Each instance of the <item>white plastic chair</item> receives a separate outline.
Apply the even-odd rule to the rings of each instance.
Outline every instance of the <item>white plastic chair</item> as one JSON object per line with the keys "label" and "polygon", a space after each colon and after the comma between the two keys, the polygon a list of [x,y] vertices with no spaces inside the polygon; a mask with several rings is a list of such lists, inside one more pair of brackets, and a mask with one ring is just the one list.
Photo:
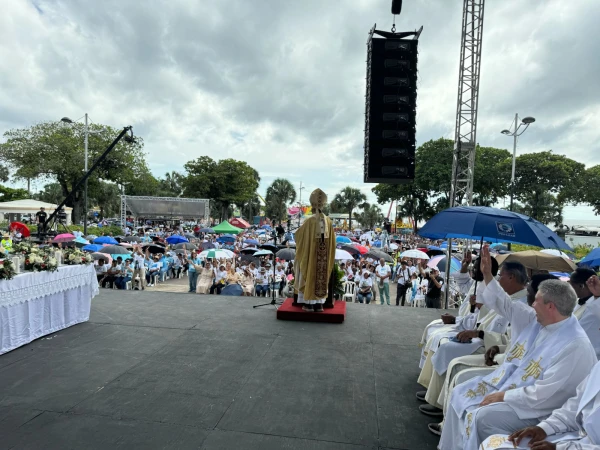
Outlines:
{"label": "white plastic chair", "polygon": [[356,302],[356,284],[352,281],[348,281],[344,283],[344,291],[343,300],[345,301]]}

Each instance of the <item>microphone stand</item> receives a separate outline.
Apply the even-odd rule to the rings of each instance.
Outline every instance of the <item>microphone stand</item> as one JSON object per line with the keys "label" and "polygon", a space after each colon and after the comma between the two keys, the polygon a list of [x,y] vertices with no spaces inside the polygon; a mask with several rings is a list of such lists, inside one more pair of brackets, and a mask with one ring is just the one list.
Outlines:
{"label": "microphone stand", "polygon": [[[271,291],[272,295],[271,302],[263,304],[255,305],[252,308],[256,308],[264,306],[273,305],[276,309],[284,302],[278,302],[276,298],[275,291],[275,254],[273,254],[274,258],[272,263],[273,267],[273,276],[271,284],[270,282]],[[272,236],[274,240],[274,244],[277,249],[277,234],[276,229],[273,229]]]}

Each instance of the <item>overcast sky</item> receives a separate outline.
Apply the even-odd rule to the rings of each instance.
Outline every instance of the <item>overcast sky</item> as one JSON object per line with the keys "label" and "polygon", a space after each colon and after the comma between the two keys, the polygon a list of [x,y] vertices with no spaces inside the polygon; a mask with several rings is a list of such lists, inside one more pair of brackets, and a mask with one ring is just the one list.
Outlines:
{"label": "overcast sky", "polygon": [[[303,198],[318,186],[331,196],[347,184],[360,188],[374,201],[370,185],[362,182],[366,42],[369,29],[377,22],[378,29],[391,29],[390,0],[155,0],[144,2],[129,0],[5,0],[0,3],[0,132],[62,117],[80,118],[87,111],[93,121],[119,127],[131,124],[144,139],[150,168],[156,177],[172,170],[183,170],[183,163],[201,156],[245,160],[261,173],[261,195],[274,178],[285,177],[298,187],[301,180],[306,187]],[[590,165],[600,164],[600,74],[599,44],[600,0],[490,0],[486,2],[477,140],[482,145],[512,149],[512,139],[499,133],[511,124],[515,113],[537,119],[519,141],[519,152],[551,150]],[[401,31],[425,27],[420,39],[417,144],[444,136],[453,139],[458,75],[462,0],[406,0],[396,28]],[[568,208],[567,217],[586,218],[587,208]]]}

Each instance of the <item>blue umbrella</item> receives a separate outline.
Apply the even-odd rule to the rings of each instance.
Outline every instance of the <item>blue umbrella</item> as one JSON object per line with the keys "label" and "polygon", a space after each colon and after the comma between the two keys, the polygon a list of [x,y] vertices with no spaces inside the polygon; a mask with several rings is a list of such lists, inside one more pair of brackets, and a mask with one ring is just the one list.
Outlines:
{"label": "blue umbrella", "polygon": [[214,234],[214,230],[211,228],[202,228],[198,231],[201,233],[203,233]]}
{"label": "blue umbrella", "polygon": [[377,240],[373,242],[373,247],[380,248],[382,247],[382,242],[378,240]]}
{"label": "blue umbrella", "polygon": [[211,242],[203,242],[203,243],[199,245],[202,247],[202,250],[213,249],[215,248],[215,245]]}
{"label": "blue umbrella", "polygon": [[189,242],[189,240],[182,236],[177,235],[173,235],[165,239],[170,244],[177,244],[182,243]]}
{"label": "blue umbrella", "polygon": [[337,236],[336,239],[336,243],[341,244],[351,244],[352,242],[348,237],[344,236]]}
{"label": "blue umbrella", "polygon": [[581,260],[578,264],[581,266],[586,266],[593,267],[600,266],[600,247],[598,247],[593,250]]}
{"label": "blue umbrella", "polygon": [[235,283],[227,286],[222,289],[221,294],[221,295],[234,296],[241,296],[243,292],[242,288],[239,284]]}
{"label": "blue umbrella", "polygon": [[[428,246],[427,247],[428,250],[438,251],[442,250],[442,248],[432,245],[430,245]],[[447,243],[446,246],[447,248]]]}
{"label": "blue umbrella", "polygon": [[102,236],[95,239],[94,239],[93,243],[96,244],[111,244],[116,245],[119,243],[115,239],[109,236]]}
{"label": "blue umbrella", "polygon": [[226,235],[223,235],[218,238],[217,239],[218,242],[224,242],[222,243],[229,242],[235,242],[236,238],[232,235],[228,234],[224,234]]}
{"label": "blue umbrella", "polygon": [[272,229],[270,225],[266,225],[266,224],[260,227],[265,230],[270,230]]}
{"label": "blue umbrella", "polygon": [[99,244],[89,244],[82,247],[82,251],[99,252],[103,247],[103,245]]}
{"label": "blue umbrella", "polygon": [[431,219],[419,230],[418,235],[432,239],[481,239],[492,242],[510,242],[531,245],[546,248],[554,248],[568,250],[572,250],[562,239],[542,223],[527,216],[513,212],[490,207],[470,206],[461,206],[447,209],[437,214]]}
{"label": "blue umbrella", "polygon": [[259,245],[259,242],[257,240],[251,239],[247,239],[243,242],[246,244],[253,245]]}

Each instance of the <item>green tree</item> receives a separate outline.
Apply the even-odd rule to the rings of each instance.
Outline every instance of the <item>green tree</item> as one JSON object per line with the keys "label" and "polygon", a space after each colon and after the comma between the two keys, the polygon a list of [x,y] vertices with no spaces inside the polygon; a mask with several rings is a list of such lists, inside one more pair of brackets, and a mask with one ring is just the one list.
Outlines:
{"label": "green tree", "polygon": [[[6,141],[0,145],[0,161],[13,170],[15,179],[38,179],[58,182],[62,190],[63,199],[72,193],[74,194],[66,205],[73,208],[72,221],[78,224],[82,215],[84,205],[83,186],[77,192],[73,192],[74,187],[84,174],[84,128],[82,124],[65,125],[57,122],[45,122],[23,129],[14,129],[3,133]],[[145,162],[142,139],[138,137],[134,143],[128,143],[122,140],[117,145],[91,176],[88,181],[88,191],[92,191],[101,180],[117,182],[134,182],[149,172]],[[89,161],[90,167],[121,131],[107,126],[92,124],[90,128],[92,132],[89,136]]]}
{"label": "green tree", "polygon": [[287,205],[295,201],[296,197],[296,192],[292,183],[288,179],[277,178],[273,182],[267,189],[265,198],[266,204],[266,216],[279,222],[285,221],[287,218]]}
{"label": "green tree", "polygon": [[261,204],[257,194],[255,193],[254,197],[249,200],[245,202],[236,203],[236,205],[239,209],[242,217],[246,217],[248,222],[252,224],[254,215],[260,215],[261,208]]}
{"label": "green tree", "polygon": [[0,202],[14,201],[18,200],[27,199],[29,198],[29,194],[27,190],[23,189],[17,189],[11,188],[1,185],[0,186]]}
{"label": "green tree", "polygon": [[377,205],[372,205],[368,203],[363,203],[361,212],[354,215],[363,228],[372,229],[378,224],[382,223],[384,219],[384,216],[379,206]]}
{"label": "green tree", "polygon": [[3,183],[7,182],[9,179],[9,171],[7,167],[1,164],[0,165],[0,182]]}
{"label": "green tree", "polygon": [[563,221],[563,209],[564,205],[553,195],[548,192],[542,192],[540,195],[533,193],[521,196],[523,203],[514,203],[513,207],[513,211],[530,216],[545,224],[553,224],[560,225]]}
{"label": "green tree", "polygon": [[402,217],[407,217],[413,220],[414,227],[414,231],[417,232],[417,223],[421,221],[425,221],[431,218],[436,213],[436,209],[429,201],[429,195],[427,191],[418,188],[417,183],[411,184],[392,185],[388,184],[377,184],[372,190],[376,195],[378,203],[385,203],[393,201],[398,201],[398,212],[399,216],[396,220]]}
{"label": "green tree", "polygon": [[[581,181],[585,174],[585,165],[575,161],[563,155],[558,155],[548,151],[536,153],[519,155],[516,160],[515,185],[515,198],[524,204],[529,206],[529,216],[541,221],[547,220],[548,210],[560,207],[561,211],[564,204],[569,203],[575,203],[581,200]],[[554,202],[549,199],[548,194],[554,197]],[[506,165],[511,164],[507,160]],[[556,216],[556,212],[551,215]]]}
{"label": "green tree", "polygon": [[185,197],[207,198],[213,203],[214,207],[219,209],[220,213],[213,215],[221,220],[228,218],[232,211],[231,206],[249,201],[255,196],[260,180],[258,172],[245,162],[232,159],[225,159],[217,162],[206,155],[185,164],[186,174],[182,181],[183,193]]}
{"label": "green tree", "polygon": [[55,182],[44,185],[43,190],[33,195],[34,199],[40,200],[41,201],[58,205],[62,202],[64,198],[62,189],[59,183]]}
{"label": "green tree", "polygon": [[600,164],[587,169],[584,176],[584,181],[581,187],[581,200],[594,208],[595,215],[600,215]]}
{"label": "green tree", "polygon": [[183,187],[182,185],[184,176],[180,173],[176,171],[170,171],[172,172],[167,172],[163,178],[158,179],[159,189],[159,195],[166,197],[181,197],[183,193]]}
{"label": "green tree", "polygon": [[120,212],[121,206],[121,199],[120,197],[121,193],[119,188],[116,184],[101,182],[91,194],[93,202],[100,210],[99,217],[101,219],[108,217],[116,216]]}
{"label": "green tree", "polygon": [[352,219],[354,210],[357,208],[367,200],[366,195],[356,188],[350,187],[352,186],[347,186],[341,190],[341,192],[337,193],[334,198],[332,202],[338,207],[349,215],[349,229],[352,230]]}

